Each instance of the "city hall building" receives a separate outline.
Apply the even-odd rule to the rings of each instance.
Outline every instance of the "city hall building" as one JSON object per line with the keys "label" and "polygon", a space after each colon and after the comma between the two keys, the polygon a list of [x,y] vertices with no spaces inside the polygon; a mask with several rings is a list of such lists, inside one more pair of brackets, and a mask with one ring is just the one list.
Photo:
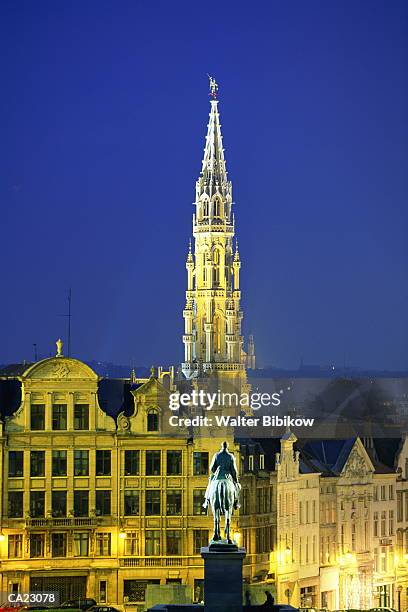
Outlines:
{"label": "city hall building", "polygon": [[[262,584],[275,593],[279,602],[297,606],[335,609],[392,606],[400,610],[407,608],[408,568],[408,449],[404,439],[298,440],[290,430],[279,438],[242,439],[230,428],[213,434],[196,427],[174,428],[169,425],[169,395],[176,390],[219,389],[240,393],[249,392],[246,367],[256,367],[253,338],[244,353],[241,329],[240,255],[236,244],[231,181],[227,178],[215,83],[211,82],[212,99],[202,169],[196,185],[196,208],[193,218],[194,247],[187,252],[187,285],[184,318],[184,360],[178,372],[152,369],[150,378],[103,379],[81,360],[65,356],[62,342],[58,341],[56,356],[35,363],[11,365],[0,370],[1,451],[0,542],[0,587],[3,592],[59,591],[60,601],[85,596],[126,609],[144,610],[147,585],[187,584],[194,602],[203,600],[203,562],[199,550],[208,543],[212,533],[212,517],[202,508],[211,458],[225,438],[237,460],[242,490],[241,507],[232,519],[235,541],[245,547],[244,580],[249,584]],[[189,410],[188,414],[202,414],[200,407]],[[225,406],[214,409],[225,413]]]}

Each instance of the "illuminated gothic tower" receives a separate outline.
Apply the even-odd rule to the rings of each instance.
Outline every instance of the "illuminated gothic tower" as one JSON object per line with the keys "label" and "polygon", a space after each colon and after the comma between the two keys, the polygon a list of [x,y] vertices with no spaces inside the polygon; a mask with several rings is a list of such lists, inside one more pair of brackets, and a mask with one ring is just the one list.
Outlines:
{"label": "illuminated gothic tower", "polygon": [[217,84],[210,78],[211,97],[211,107],[201,172],[196,184],[195,211],[193,219],[194,255],[190,247],[186,263],[188,282],[186,294],[186,305],[183,313],[185,324],[185,332],[183,336],[185,355],[182,370],[187,379],[206,377],[210,372],[225,373],[228,378],[245,377],[245,366],[241,362],[241,348],[242,344],[241,325],[243,314],[240,308],[240,283],[239,278],[241,265],[237,244],[233,245],[234,231],[234,216],[232,212],[232,185],[227,176],[218,107],[217,92]]}

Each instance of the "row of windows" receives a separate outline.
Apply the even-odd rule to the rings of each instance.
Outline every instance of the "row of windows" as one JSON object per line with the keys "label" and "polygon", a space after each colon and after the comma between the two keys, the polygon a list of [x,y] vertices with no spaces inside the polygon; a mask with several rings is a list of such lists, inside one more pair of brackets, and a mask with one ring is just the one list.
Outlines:
{"label": "row of windows", "polygon": [[252,472],[256,470],[265,470],[265,458],[264,454],[256,455],[256,456],[251,454],[247,456],[244,460],[243,465],[244,472]]}
{"label": "row of windows", "polygon": [[[67,517],[67,490],[52,490],[51,495],[51,513],[53,518],[62,518]],[[136,516],[140,514],[141,508],[141,494],[139,490],[130,489],[124,491],[124,516]],[[149,489],[145,491],[145,516],[162,515],[162,504],[161,491]],[[73,516],[78,517],[88,517],[90,513],[89,502],[89,490],[74,490],[73,509]],[[166,499],[165,514],[169,516],[183,515],[182,493],[180,489],[166,491]],[[44,518],[46,505],[46,491],[30,491],[30,518]],[[95,490],[95,516],[111,516],[111,490]],[[8,495],[8,518],[22,518],[24,505],[24,491],[10,491]],[[204,515],[207,513],[202,506],[205,493],[205,489],[194,489],[193,494],[193,515]]]}
{"label": "row of windows", "polygon": [[322,565],[330,564],[335,563],[337,558],[336,551],[336,535],[328,536],[321,536],[320,541],[320,561]]}
{"label": "row of windows", "polygon": [[389,509],[388,514],[388,530],[387,527],[387,511],[383,510],[380,517],[379,512],[374,512],[373,517],[373,536],[378,537],[390,536],[394,535],[394,511]]}
{"label": "row of windows", "polygon": [[389,548],[383,547],[379,548],[374,548],[374,572],[386,572],[392,569],[394,560],[394,552],[392,547]]}
{"label": "row of windows", "polygon": [[374,501],[382,501],[393,500],[394,498],[394,485],[390,484],[391,485],[380,485],[382,486],[375,485],[374,488]]}
{"label": "row of windows", "polygon": [[[111,476],[111,450],[96,450],[95,459],[95,472],[97,476]],[[52,450],[51,476],[67,476],[67,450]],[[32,450],[30,453],[30,477],[45,477],[45,450]],[[24,474],[24,451],[9,451],[9,468],[8,473],[9,477],[22,477]],[[89,450],[74,450],[74,476],[89,476]]]}
{"label": "row of windows", "polygon": [[[209,217],[210,211],[210,206],[208,200],[204,200],[199,206],[198,211],[198,219],[200,220],[204,218]],[[223,213],[222,208],[222,201],[217,198],[213,201],[212,210],[212,215],[215,217],[221,217]]]}
{"label": "row of windows", "polygon": [[[95,476],[111,476],[111,450],[95,450]],[[74,459],[73,472],[75,476],[89,476],[90,468],[90,458],[88,450],[74,450]],[[146,450],[145,455],[145,475],[162,475],[161,450]],[[125,450],[124,455],[124,476],[140,475],[140,450]],[[30,477],[45,477],[45,450],[32,450],[30,454]],[[9,462],[8,473],[9,477],[22,477],[24,473],[24,451],[8,451]],[[67,450],[52,450],[52,465],[51,470],[52,476],[67,476]],[[174,450],[166,452],[166,475],[182,475],[182,451]],[[208,475],[209,467],[209,452],[193,452],[193,475]]]}
{"label": "row of windows", "polygon": [[[90,556],[90,537],[88,532],[73,532],[72,537],[72,556],[77,557]],[[148,530],[144,531],[145,556],[160,555],[163,544],[161,540],[161,530]],[[66,557],[68,553],[68,536],[66,532],[51,532],[50,551],[52,557]],[[167,530],[164,537],[165,545],[165,555],[182,555],[182,530]],[[46,533],[32,533],[29,537],[29,554],[31,558],[45,557]],[[95,533],[95,556],[111,556],[111,533]],[[140,547],[139,532],[135,531],[125,532],[124,547],[124,555],[140,555]],[[18,534],[8,535],[8,558],[23,558],[23,534]],[[209,537],[209,531],[205,529],[195,529],[193,533],[193,554],[200,554],[201,547],[208,545]]]}
{"label": "row of windows", "polygon": [[[362,525],[352,521],[351,524],[342,524],[340,528],[340,550],[342,554],[346,553],[350,551],[355,552],[363,552],[369,550],[370,543],[369,530],[369,522],[365,521]],[[360,538],[358,538],[358,531],[360,531]]]}
{"label": "row of windows", "polygon": [[324,524],[336,523],[336,504],[334,500],[330,501],[322,502],[320,506],[320,523]]}
{"label": "row of windows", "polygon": [[312,563],[317,563],[317,535],[311,536],[299,537],[299,563],[300,565]]}
{"label": "row of windows", "polygon": [[[58,431],[67,430],[68,423],[67,416],[67,404],[53,404],[51,410],[51,425],[53,430]],[[30,429],[36,431],[41,431],[46,429],[46,409],[45,404],[32,404],[30,412]],[[73,421],[72,426],[74,430],[89,430],[89,404],[74,404]]]}
{"label": "row of windows", "polygon": [[347,510],[347,508],[351,506],[351,510],[353,511],[357,509],[358,507],[358,502],[362,503],[364,508],[367,509],[369,505],[369,502],[368,495],[363,496],[365,497],[361,497],[358,499],[352,499],[351,502],[346,501],[342,499],[341,498],[340,505],[340,510],[345,511],[343,510]]}
{"label": "row of windows", "polygon": [[[256,496],[255,500],[256,506],[256,514],[262,514],[269,513],[273,511],[273,487],[256,487]],[[250,505],[250,490],[247,488],[243,488],[241,492],[241,514],[245,515],[250,514],[251,510]]]}
{"label": "row of windows", "polygon": [[306,524],[313,523],[317,522],[317,517],[316,506],[317,508],[316,500],[299,501],[299,524]]}
{"label": "row of windows", "polygon": [[[68,422],[67,404],[53,404],[51,408],[51,426],[53,431],[63,431],[68,429],[68,425],[72,425],[73,429],[78,431],[83,430],[89,430],[89,404],[74,404],[73,419],[72,424]],[[31,430],[38,431],[42,431],[46,429],[46,408],[44,404],[32,404],[30,412],[30,424]],[[147,431],[158,431],[159,427],[159,417],[157,411],[151,410],[147,416]]]}

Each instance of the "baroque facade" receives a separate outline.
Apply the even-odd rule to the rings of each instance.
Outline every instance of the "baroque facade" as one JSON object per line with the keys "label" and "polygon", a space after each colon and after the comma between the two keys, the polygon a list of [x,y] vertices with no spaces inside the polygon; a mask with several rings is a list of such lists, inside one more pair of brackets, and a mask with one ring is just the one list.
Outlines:
{"label": "baroque facade", "polygon": [[[219,438],[202,438],[185,429],[175,435],[168,423],[168,402],[174,383],[171,373],[153,371],[149,379],[131,381],[101,380],[85,363],[61,355],[20,368],[20,372],[2,372],[1,386],[15,385],[12,393],[8,391],[8,407],[2,402],[1,449],[2,494],[0,548],[2,591],[58,590],[62,599],[80,595],[143,611],[147,584],[186,584],[191,597],[201,598],[203,567],[199,549],[208,542],[213,522],[202,507],[211,456],[219,447]],[[276,591],[279,601],[306,607],[365,608],[375,605],[405,606],[408,584],[407,445],[394,440],[350,440],[302,441],[289,432],[278,438],[251,440],[235,439],[230,446],[237,459],[242,487],[241,509],[232,522],[236,540],[247,549],[243,578],[249,584],[265,584]],[[383,447],[393,448],[386,465],[380,460]]]}

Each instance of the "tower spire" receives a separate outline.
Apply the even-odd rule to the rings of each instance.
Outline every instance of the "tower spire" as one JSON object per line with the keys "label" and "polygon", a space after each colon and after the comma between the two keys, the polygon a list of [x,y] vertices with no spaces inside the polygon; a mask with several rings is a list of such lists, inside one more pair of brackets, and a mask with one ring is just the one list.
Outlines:
{"label": "tower spire", "polygon": [[197,192],[201,195],[205,193],[211,196],[218,191],[221,195],[226,196],[231,190],[231,185],[228,181],[226,167],[219,114],[218,109],[218,101],[217,97],[218,85],[212,77],[210,77],[210,86],[211,106],[208,125],[201,172],[197,184]]}
{"label": "tower spire", "polygon": [[196,183],[196,209],[193,219],[194,251],[188,254],[186,265],[188,281],[186,295],[186,304],[183,312],[185,327],[183,338],[185,355],[182,371],[188,379],[213,371],[240,376],[245,370],[240,356],[242,342],[241,329],[242,312],[240,306],[239,274],[241,265],[237,248],[234,256],[233,242],[235,231],[232,210],[232,185],[227,176],[217,97],[218,85],[213,77],[210,77],[210,111],[201,172]]}

